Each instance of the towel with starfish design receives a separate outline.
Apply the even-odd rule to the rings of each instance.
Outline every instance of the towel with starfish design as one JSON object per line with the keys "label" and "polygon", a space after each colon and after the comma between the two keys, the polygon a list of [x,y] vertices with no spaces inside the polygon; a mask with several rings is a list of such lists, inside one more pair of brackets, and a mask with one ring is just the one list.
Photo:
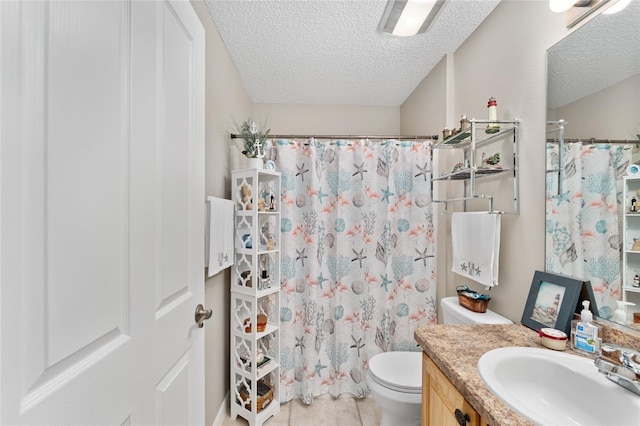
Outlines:
{"label": "towel with starfish design", "polygon": [[488,212],[466,212],[462,213],[453,213],[451,230],[452,236],[452,252],[453,258],[452,271],[460,275],[490,287],[498,285],[501,215]]}
{"label": "towel with starfish design", "polygon": [[208,265],[208,277],[212,276],[232,265],[234,262],[234,247],[233,243],[234,221],[234,203],[230,200],[207,196],[207,202],[209,211],[208,214],[206,237],[207,242],[205,246],[208,252],[205,256],[206,267]]}

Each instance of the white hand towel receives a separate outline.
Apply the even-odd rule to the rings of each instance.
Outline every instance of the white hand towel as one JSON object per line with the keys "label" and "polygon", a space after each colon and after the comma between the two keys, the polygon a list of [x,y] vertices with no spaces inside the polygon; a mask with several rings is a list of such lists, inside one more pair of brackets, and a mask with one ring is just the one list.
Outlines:
{"label": "white hand towel", "polygon": [[209,277],[214,275],[230,266],[234,263],[234,247],[233,242],[234,220],[234,201],[207,196],[208,211],[207,244],[208,253],[206,256]]}
{"label": "white hand towel", "polygon": [[487,212],[452,213],[452,246],[453,260],[452,271],[458,274],[490,287],[498,284],[501,215]]}

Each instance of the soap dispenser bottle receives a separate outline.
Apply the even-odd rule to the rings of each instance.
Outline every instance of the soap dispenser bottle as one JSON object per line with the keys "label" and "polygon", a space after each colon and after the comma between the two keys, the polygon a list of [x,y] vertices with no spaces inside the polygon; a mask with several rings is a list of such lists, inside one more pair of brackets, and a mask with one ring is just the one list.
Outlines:
{"label": "soap dispenser bottle", "polygon": [[617,303],[618,306],[616,310],[613,315],[612,320],[613,321],[620,324],[625,325],[628,323],[627,319],[627,315],[626,306],[631,306],[635,305],[634,303],[618,300]]}
{"label": "soap dispenser bottle", "polygon": [[593,323],[593,316],[589,308],[590,302],[586,300],[582,302],[583,308],[580,320],[573,320],[571,328],[571,342],[573,349],[589,354],[596,355],[600,354],[600,344],[601,340],[600,335],[600,327],[594,324]]}

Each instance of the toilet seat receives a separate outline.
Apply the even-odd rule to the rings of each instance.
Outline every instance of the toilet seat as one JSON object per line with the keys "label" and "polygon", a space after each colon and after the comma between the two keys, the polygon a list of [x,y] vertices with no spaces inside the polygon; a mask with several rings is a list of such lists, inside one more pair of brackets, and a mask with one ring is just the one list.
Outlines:
{"label": "toilet seat", "polygon": [[369,372],[372,379],[379,384],[384,387],[398,392],[416,394],[420,394],[422,390],[421,375],[422,362],[421,357],[421,352],[386,352],[378,354],[371,358],[369,362]]}

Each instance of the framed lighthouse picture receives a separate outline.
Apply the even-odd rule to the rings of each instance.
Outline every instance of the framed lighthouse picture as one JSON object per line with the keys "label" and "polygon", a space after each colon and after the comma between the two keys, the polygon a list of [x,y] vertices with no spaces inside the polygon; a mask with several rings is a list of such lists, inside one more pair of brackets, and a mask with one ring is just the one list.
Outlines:
{"label": "framed lighthouse picture", "polygon": [[574,312],[583,287],[584,281],[572,277],[539,271],[535,271],[521,322],[526,326],[537,331],[543,328],[555,328],[569,334]]}

